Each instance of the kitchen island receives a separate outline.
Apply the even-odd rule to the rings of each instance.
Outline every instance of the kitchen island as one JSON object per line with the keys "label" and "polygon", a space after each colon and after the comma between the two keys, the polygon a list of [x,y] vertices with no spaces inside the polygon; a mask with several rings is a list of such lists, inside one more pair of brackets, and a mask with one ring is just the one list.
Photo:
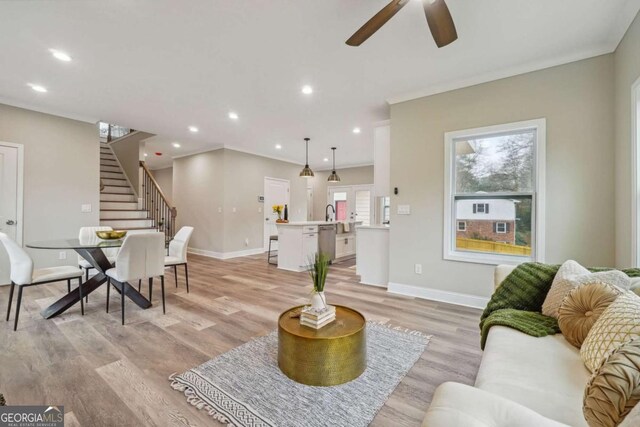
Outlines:
{"label": "kitchen island", "polygon": [[353,253],[355,253],[355,232],[355,226],[359,223],[350,223],[346,230],[342,222],[328,221],[297,221],[299,222],[277,223],[278,237],[278,269],[300,272],[307,270],[312,260],[319,251],[324,253],[332,260],[347,254],[341,246],[339,251],[336,247],[337,242],[346,242],[353,247]]}

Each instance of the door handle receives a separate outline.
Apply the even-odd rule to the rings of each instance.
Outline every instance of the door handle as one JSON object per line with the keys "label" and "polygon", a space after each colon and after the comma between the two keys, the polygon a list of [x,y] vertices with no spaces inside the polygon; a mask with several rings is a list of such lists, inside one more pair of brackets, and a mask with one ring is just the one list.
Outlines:
{"label": "door handle", "polygon": [[16,221],[12,220],[7,220],[6,223],[8,225],[15,225],[16,223]]}

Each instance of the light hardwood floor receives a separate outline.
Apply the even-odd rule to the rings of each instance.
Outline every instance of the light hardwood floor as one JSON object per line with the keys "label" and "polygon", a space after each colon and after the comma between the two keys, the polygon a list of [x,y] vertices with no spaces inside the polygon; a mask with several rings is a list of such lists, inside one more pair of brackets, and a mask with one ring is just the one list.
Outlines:
{"label": "light hardwood floor", "polygon": [[[186,293],[183,271],[179,271],[179,288],[175,288],[172,270],[166,270],[167,314],[162,315],[159,282],[153,289],[153,308],[144,311],[128,301],[126,309],[126,325],[121,327],[119,294],[112,291],[110,313],[105,313],[105,286],[91,294],[84,318],[79,306],[52,320],[43,320],[39,311],[67,291],[64,283],[28,288],[24,291],[23,304],[17,333],[12,331],[12,321],[0,324],[0,389],[9,404],[62,404],[65,408],[67,426],[115,426],[168,425],[191,426],[220,425],[216,421],[187,403],[184,396],[170,387],[168,379],[170,374],[187,370],[252,339],[274,330],[278,314],[290,306],[306,302],[311,288],[308,274],[283,272],[267,264],[264,255],[222,261],[191,255],[189,259],[190,293]],[[419,426],[436,387],[447,380],[473,384],[481,357],[478,325],[480,310],[387,294],[384,289],[359,285],[352,260],[332,266],[326,286],[328,301],[357,308],[370,320],[380,321],[434,335],[428,348],[396,389],[373,422],[372,426]],[[0,287],[0,307],[4,317],[8,296],[8,287]]]}

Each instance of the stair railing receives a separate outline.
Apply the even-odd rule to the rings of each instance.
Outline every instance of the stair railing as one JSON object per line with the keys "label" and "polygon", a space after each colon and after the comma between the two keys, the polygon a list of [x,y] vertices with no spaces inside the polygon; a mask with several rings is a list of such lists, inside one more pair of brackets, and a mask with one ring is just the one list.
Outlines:
{"label": "stair railing", "polygon": [[140,161],[140,166],[143,172],[142,187],[142,197],[143,209],[147,211],[148,215],[148,219],[152,220],[155,228],[160,232],[164,233],[166,242],[171,240],[175,234],[175,225],[177,213],[177,209],[171,205],[155,179],[146,165],[144,161]]}

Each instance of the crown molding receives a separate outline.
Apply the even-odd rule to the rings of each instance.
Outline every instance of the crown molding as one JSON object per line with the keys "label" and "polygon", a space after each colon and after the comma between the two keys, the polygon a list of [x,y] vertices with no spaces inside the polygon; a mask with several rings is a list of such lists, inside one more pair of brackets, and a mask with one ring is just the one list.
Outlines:
{"label": "crown molding", "polygon": [[[363,163],[356,163],[341,165],[338,167],[336,167],[336,171],[339,172],[342,170],[347,169],[363,167],[374,166],[373,162],[367,162]],[[318,172],[332,171],[333,169],[332,167],[326,168],[322,167],[324,168],[316,168],[315,170]]]}
{"label": "crown molding", "polygon": [[26,103],[6,98],[0,96],[0,104],[2,104],[14,107],[36,112],[78,121],[94,124],[98,123],[99,119],[79,114],[66,112],[53,108],[41,107],[28,103]]}
{"label": "crown molding", "polygon": [[546,69],[579,61],[613,52],[617,46],[612,46],[612,43],[605,43],[600,45],[580,52],[576,52],[541,61],[537,61],[483,74],[465,79],[455,80],[438,84],[431,85],[421,90],[401,94],[388,98],[387,102],[392,105],[421,98],[490,82]]}

